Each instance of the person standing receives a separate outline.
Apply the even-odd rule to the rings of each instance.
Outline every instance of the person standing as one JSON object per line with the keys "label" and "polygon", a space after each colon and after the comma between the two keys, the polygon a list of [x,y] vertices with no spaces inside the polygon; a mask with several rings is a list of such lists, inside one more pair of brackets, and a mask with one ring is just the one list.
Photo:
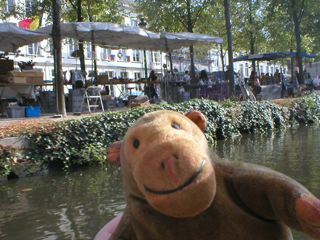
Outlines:
{"label": "person standing", "polygon": [[183,81],[187,83],[188,84],[190,84],[191,79],[189,73],[188,69],[187,71],[186,69],[184,76],[183,77]]}
{"label": "person standing", "polygon": [[151,99],[156,98],[158,98],[158,95],[154,86],[154,82],[157,81],[157,76],[154,71],[155,70],[151,70],[149,75],[148,82],[146,84],[145,92],[147,96]]}
{"label": "person standing", "polygon": [[281,79],[280,78],[280,74],[279,69],[276,69],[276,72],[274,74],[274,83],[276,84],[280,83]]}
{"label": "person standing", "polygon": [[284,98],[287,91],[287,85],[285,77],[282,73],[281,75],[281,80],[282,78],[281,85],[281,98]]}
{"label": "person standing", "polygon": [[317,90],[319,88],[320,84],[320,75],[318,75],[313,81],[313,85]]}
{"label": "person standing", "polygon": [[311,80],[311,76],[310,73],[305,70],[303,71],[304,75],[304,79],[310,81]]}
{"label": "person standing", "polygon": [[249,78],[249,86],[253,86],[254,85],[254,81],[256,77],[256,72],[252,70],[250,75]]}
{"label": "person standing", "polygon": [[294,88],[297,89],[299,86],[300,81],[301,83],[300,75],[296,69],[295,73],[295,77],[293,79],[293,83],[292,83]]}

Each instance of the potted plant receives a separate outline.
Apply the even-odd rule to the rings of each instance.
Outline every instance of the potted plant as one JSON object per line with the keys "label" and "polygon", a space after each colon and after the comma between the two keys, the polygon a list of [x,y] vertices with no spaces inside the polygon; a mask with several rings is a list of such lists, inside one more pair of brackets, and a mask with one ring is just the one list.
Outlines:
{"label": "potted plant", "polygon": [[34,65],[36,64],[31,60],[27,62],[23,62],[25,61],[18,62],[18,66],[20,67],[21,71],[26,70],[32,70]]}

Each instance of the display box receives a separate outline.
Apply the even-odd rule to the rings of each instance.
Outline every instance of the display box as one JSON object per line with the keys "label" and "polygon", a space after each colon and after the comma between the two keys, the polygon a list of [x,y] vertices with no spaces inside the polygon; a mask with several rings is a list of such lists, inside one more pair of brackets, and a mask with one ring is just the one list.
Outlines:
{"label": "display box", "polygon": [[42,85],[44,84],[44,76],[43,72],[39,72],[37,71],[31,72],[32,71],[28,72],[24,72],[26,75],[26,82],[27,84]]}
{"label": "display box", "polygon": [[26,74],[22,72],[17,72],[13,71],[15,72],[10,72],[9,76],[13,78],[13,82],[16,83],[26,83]]}
{"label": "display box", "polygon": [[41,112],[40,107],[25,107],[25,116],[28,117],[37,117],[41,116]]}
{"label": "display box", "polygon": [[20,106],[7,106],[6,108],[7,114],[9,118],[21,118],[25,117],[25,108]]}
{"label": "display box", "polygon": [[97,78],[97,83],[100,84],[106,84],[109,82],[109,78],[108,75],[98,75]]}
{"label": "display box", "polygon": [[14,61],[12,60],[0,60],[0,73],[2,74],[6,74],[10,71],[14,70]]}
{"label": "display box", "polygon": [[26,77],[24,73],[22,72],[11,72],[6,75],[0,75],[0,82],[7,83],[26,83]]}

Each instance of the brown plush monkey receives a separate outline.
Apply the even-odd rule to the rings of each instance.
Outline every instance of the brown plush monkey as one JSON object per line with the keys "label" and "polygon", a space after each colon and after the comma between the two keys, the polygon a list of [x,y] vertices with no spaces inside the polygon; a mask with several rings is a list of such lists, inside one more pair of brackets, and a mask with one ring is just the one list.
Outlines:
{"label": "brown plush monkey", "polygon": [[205,137],[203,133],[206,126],[206,119],[204,115],[196,110],[183,115],[177,112],[164,110],[150,113],[143,116],[128,130],[123,140],[112,145],[108,149],[108,161],[122,167],[123,178],[126,197],[126,208],[117,227],[110,239],[187,240],[242,240],[285,240],[292,239],[291,228],[301,231],[316,239],[320,239],[320,200],[315,197],[304,187],[289,177],[265,167],[244,163],[223,161],[209,148]]}

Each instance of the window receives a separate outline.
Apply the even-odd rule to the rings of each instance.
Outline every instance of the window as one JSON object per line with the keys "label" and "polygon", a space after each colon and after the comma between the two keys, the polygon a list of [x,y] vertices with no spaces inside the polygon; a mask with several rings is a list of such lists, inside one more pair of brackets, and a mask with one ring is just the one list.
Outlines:
{"label": "window", "polygon": [[101,50],[101,55],[100,53],[101,57],[101,60],[110,60],[111,53],[111,49],[103,48]]}
{"label": "window", "polygon": [[114,76],[114,72],[112,71],[106,71],[104,72],[108,75],[109,79],[113,78]]}
{"label": "window", "polygon": [[133,62],[140,62],[140,51],[138,50],[133,50],[133,53],[132,58]]}
{"label": "window", "polygon": [[53,82],[55,78],[55,70],[53,69],[51,69],[51,74]]}
{"label": "window", "polygon": [[159,51],[155,52],[152,52],[152,62],[156,63],[160,63],[161,61],[161,56]]}
{"label": "window", "polygon": [[86,54],[87,58],[91,59],[95,59],[96,58],[95,53],[96,52],[93,52],[92,48],[92,44],[88,44],[90,45],[87,45],[87,50]]}
{"label": "window", "polygon": [[114,85],[110,85],[110,95],[113,96],[115,95],[114,87],[116,87]]}
{"label": "window", "polygon": [[249,77],[249,65],[247,62],[245,65],[245,76],[248,77]]}
{"label": "window", "polygon": [[137,27],[138,26],[137,21],[137,19],[131,19],[131,26]]}
{"label": "window", "polygon": [[69,50],[69,51],[70,57],[74,51],[78,49],[78,42],[76,40],[72,40],[70,39],[68,48]]}
{"label": "window", "polygon": [[120,72],[120,77],[123,78],[128,78],[128,72]]}
{"label": "window", "polygon": [[31,55],[39,56],[40,54],[40,52],[39,43],[32,43],[34,44],[29,44],[28,47],[28,54]]}
{"label": "window", "polygon": [[242,76],[240,77],[244,77],[243,72],[243,64],[240,64],[239,66],[240,70],[239,68],[239,74]]}
{"label": "window", "polygon": [[54,50],[53,43],[52,39],[48,39],[47,44],[45,49],[46,53],[50,56],[53,56],[54,54]]}
{"label": "window", "polygon": [[137,80],[141,78],[141,73],[139,72],[134,72],[134,79]]}
{"label": "window", "polygon": [[6,13],[11,12],[14,8],[14,4],[15,4],[14,0],[8,0],[7,3],[7,5],[5,7],[5,11]]}

